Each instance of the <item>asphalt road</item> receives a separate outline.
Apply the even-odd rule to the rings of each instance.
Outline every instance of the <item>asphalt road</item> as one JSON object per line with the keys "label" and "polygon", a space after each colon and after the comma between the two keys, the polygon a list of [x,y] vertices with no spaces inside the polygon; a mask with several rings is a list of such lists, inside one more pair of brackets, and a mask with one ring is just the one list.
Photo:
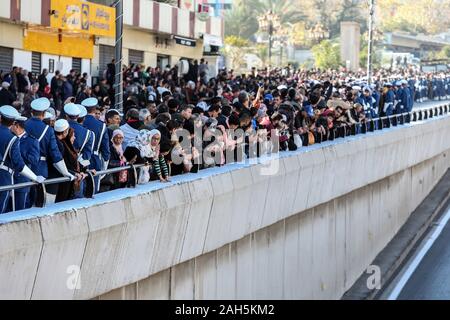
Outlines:
{"label": "asphalt road", "polygon": [[397,298],[399,300],[450,300],[450,221],[444,227],[438,237],[434,242],[413,272],[404,286]]}
{"label": "asphalt road", "polygon": [[441,101],[429,101],[422,103],[417,103],[417,101],[414,105],[414,110],[417,109],[421,109],[435,106],[439,106],[444,105],[450,103],[450,100],[445,100]]}

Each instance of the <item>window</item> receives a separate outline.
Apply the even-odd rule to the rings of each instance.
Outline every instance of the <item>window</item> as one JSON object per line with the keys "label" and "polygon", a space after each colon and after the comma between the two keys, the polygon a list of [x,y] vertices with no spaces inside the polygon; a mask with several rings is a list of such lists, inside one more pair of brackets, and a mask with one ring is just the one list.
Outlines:
{"label": "window", "polygon": [[32,52],[32,73],[38,75],[42,72],[41,67],[41,53],[37,52]]}
{"label": "window", "polygon": [[130,49],[129,52],[129,62],[130,66],[132,64],[136,65],[139,64],[143,64],[144,60],[144,53],[143,51],[133,50]]}
{"label": "window", "polygon": [[81,71],[82,59],[80,58],[73,58],[72,61],[72,69],[73,69],[78,72],[81,73]]}
{"label": "window", "polygon": [[99,47],[99,57],[100,55],[99,64],[99,75],[100,79],[102,79],[104,75],[104,71],[107,69],[107,65],[110,64],[115,57],[115,49],[113,46],[101,45]]}
{"label": "window", "polygon": [[4,47],[0,47],[0,74],[7,73],[11,71],[12,70],[13,62],[13,49]]}

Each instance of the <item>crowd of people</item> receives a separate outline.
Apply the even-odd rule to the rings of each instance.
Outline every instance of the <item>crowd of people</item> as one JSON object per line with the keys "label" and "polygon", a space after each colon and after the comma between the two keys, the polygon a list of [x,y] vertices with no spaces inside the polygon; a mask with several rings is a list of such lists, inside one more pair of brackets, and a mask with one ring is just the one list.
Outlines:
{"label": "crowd of people", "polygon": [[[96,193],[126,187],[130,178],[128,169],[109,174],[96,174],[110,168],[118,168],[132,164],[140,164],[138,183],[144,184],[150,181],[169,182],[171,177],[281,151],[290,151],[319,142],[334,139],[338,130],[348,130],[353,126],[358,132],[369,119],[411,112],[415,103],[430,100],[444,100],[450,97],[450,73],[427,74],[409,70],[398,73],[381,70],[376,73],[373,82],[369,86],[365,74],[340,71],[294,70],[290,66],[280,69],[253,71],[248,74],[237,74],[232,70],[220,70],[217,76],[211,78],[208,64],[203,60],[191,62],[183,61],[172,67],[146,69],[138,64],[123,68],[123,109],[114,109],[114,88],[115,62],[108,65],[100,81],[91,88],[89,76],[72,70],[66,77],[57,71],[49,82],[47,69],[37,77],[18,67],[1,76],[0,105],[1,129],[0,140],[0,186],[32,181],[41,183],[48,179],[65,176],[69,181],[55,185],[47,185],[47,192],[54,194],[56,202],[85,197],[87,172],[93,173]],[[32,207],[36,200],[36,187],[0,192],[0,213]]]}

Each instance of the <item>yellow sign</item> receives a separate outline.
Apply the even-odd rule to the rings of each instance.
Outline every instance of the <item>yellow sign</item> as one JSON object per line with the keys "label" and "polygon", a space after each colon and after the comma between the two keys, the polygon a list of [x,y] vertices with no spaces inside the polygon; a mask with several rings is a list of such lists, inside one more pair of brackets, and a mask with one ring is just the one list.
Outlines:
{"label": "yellow sign", "polygon": [[64,35],[58,36],[58,34],[35,31],[29,30],[23,40],[23,46],[24,50],[31,51],[70,57],[75,57],[88,59],[92,59],[94,56],[94,44],[91,36],[86,35],[84,36],[74,37],[70,35]]}
{"label": "yellow sign", "polygon": [[93,35],[113,37],[115,36],[115,8],[110,7],[79,0],[51,0],[51,9],[54,14],[51,15],[50,24],[51,27],[60,29],[70,31]]}

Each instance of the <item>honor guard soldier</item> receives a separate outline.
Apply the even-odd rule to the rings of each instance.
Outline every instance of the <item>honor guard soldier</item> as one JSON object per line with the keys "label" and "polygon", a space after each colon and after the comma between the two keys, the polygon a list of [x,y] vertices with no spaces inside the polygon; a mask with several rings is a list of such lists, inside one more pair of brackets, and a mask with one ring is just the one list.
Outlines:
{"label": "honor guard soldier", "polygon": [[[16,120],[15,124],[11,127],[11,131],[18,137],[21,155],[25,165],[35,172],[38,167],[40,159],[40,150],[39,143],[37,139],[27,134],[25,130],[25,122],[28,118],[21,117]],[[31,200],[30,193],[31,187],[19,189],[14,190],[15,210],[21,210],[31,208],[35,204]],[[21,175],[17,172],[14,173],[14,180],[15,184],[29,182],[31,180]]]}
{"label": "honor guard soldier", "polygon": [[82,125],[84,126],[84,122],[85,118],[87,115],[88,114],[86,108],[82,105],[78,104],[77,106],[79,107],[80,111],[80,115],[78,117],[77,122]]}
{"label": "honor guard soldier", "polygon": [[52,163],[61,175],[68,177],[73,181],[76,178],[68,172],[66,165],[58,148],[54,131],[51,127],[47,125],[42,121],[45,116],[45,112],[50,108],[50,101],[46,98],[41,98],[34,100],[31,104],[31,112],[33,117],[28,120],[25,124],[25,128],[28,134],[38,139],[40,146],[40,161],[38,166],[37,173],[42,176],[48,177],[48,169],[47,162]]}
{"label": "honor guard soldier", "polygon": [[[100,121],[95,118],[95,114],[98,107],[98,100],[95,98],[90,98],[83,100],[81,104],[87,109],[87,115],[84,121],[84,126],[88,129],[93,132],[94,136],[94,142],[93,153],[91,158],[90,169],[98,171],[107,170],[108,164],[110,157],[109,140],[109,136],[106,124]],[[98,193],[100,186],[100,180],[99,176],[95,176],[94,182],[95,184],[95,192]]]}
{"label": "honor guard soldier", "polygon": [[394,112],[395,94],[393,90],[392,89],[392,84],[390,83],[386,83],[385,86],[387,91],[385,93],[383,111],[383,115],[388,116],[392,116]]}
{"label": "honor guard soldier", "polygon": [[405,94],[404,90],[403,90],[401,81],[396,81],[395,84],[394,84],[397,89],[395,92],[394,115],[395,114],[402,114],[404,109],[405,105],[403,104],[405,100],[404,96]]}
{"label": "honor guard soldier", "polygon": [[408,81],[406,80],[402,80],[401,83],[403,90],[403,94],[400,102],[403,107],[403,112],[411,112],[413,107],[412,93],[411,88],[408,87]]}
{"label": "honor guard soldier", "polygon": [[[14,185],[14,173],[18,173],[23,177],[38,183],[42,183],[45,179],[44,177],[36,175],[25,163],[21,155],[19,138],[10,131],[16,120],[17,121],[23,121],[24,119],[14,107],[8,105],[0,107],[1,126],[0,124],[0,186]],[[11,194],[12,196],[13,211],[14,209],[14,191],[4,191],[0,193],[0,213],[6,213]]]}
{"label": "honor guard soldier", "polygon": [[82,111],[78,105],[71,103],[64,105],[64,111],[67,117],[68,122],[70,126],[74,131],[75,135],[74,147],[78,152],[78,161],[81,168],[85,169],[89,169],[94,140],[94,136],[91,132],[78,122],[78,119]]}

